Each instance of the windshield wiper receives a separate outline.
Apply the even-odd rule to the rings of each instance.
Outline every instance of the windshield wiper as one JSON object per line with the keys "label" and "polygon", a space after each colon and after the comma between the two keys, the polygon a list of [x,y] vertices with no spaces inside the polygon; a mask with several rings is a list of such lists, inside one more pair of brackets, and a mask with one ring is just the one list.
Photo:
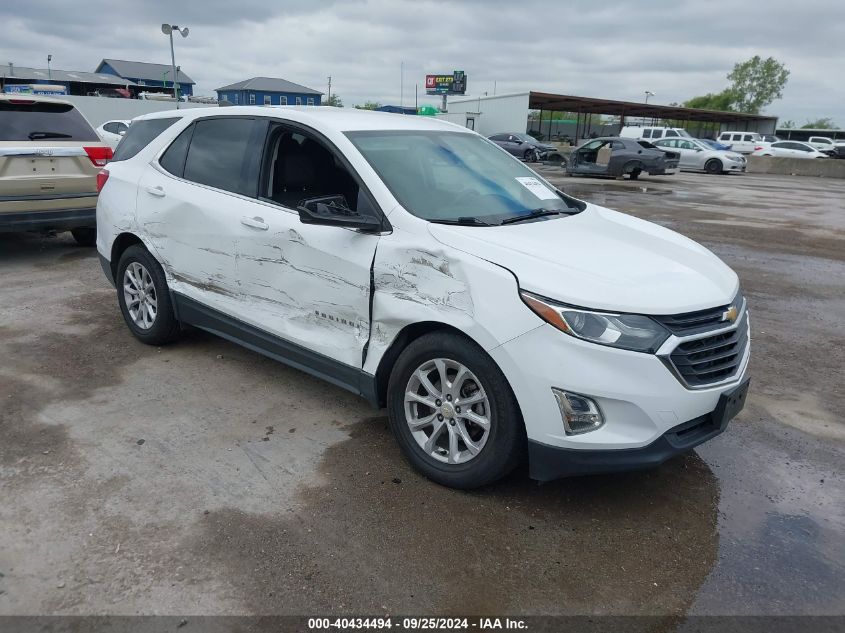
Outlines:
{"label": "windshield wiper", "polygon": [[531,210],[529,213],[505,219],[501,221],[501,225],[514,223],[541,217],[572,213],[572,211],[554,210],[542,208]]}
{"label": "windshield wiper", "polygon": [[33,131],[28,134],[29,140],[34,140],[52,138],[71,138],[72,135],[63,133],[55,132],[51,132]]}
{"label": "windshield wiper", "polygon": [[429,221],[433,223],[466,226],[493,226],[489,223],[481,220],[475,217],[460,217],[456,219],[430,219]]}

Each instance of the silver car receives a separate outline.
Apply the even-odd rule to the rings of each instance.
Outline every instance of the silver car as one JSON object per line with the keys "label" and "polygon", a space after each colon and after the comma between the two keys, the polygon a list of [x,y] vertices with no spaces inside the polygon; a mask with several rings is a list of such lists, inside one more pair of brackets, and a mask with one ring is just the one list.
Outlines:
{"label": "silver car", "polygon": [[677,152],[680,156],[679,166],[681,170],[695,170],[715,174],[736,172],[741,173],[746,171],[746,158],[737,152],[716,150],[695,139],[671,138],[654,141],[654,145],[662,149]]}

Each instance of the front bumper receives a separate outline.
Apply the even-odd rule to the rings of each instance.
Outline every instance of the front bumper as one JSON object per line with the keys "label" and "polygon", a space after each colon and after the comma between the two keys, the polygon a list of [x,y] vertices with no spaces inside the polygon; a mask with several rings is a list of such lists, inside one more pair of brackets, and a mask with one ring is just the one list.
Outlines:
{"label": "front bumper", "polygon": [[[669,369],[661,355],[640,353],[595,344],[566,335],[548,324],[544,324],[490,351],[512,388],[521,410],[529,441],[551,447],[581,452],[621,451],[646,448],[680,425],[710,414],[717,409],[722,394],[729,392],[744,380],[750,357],[750,343],[746,345],[735,374],[719,383],[690,388]],[[560,411],[552,389],[558,389],[594,399],[603,415],[604,425],[593,431],[577,435],[566,435]],[[660,351],[664,355],[676,346],[671,337]]]}
{"label": "front bumper", "polygon": [[713,411],[671,428],[650,444],[639,448],[611,450],[583,450],[562,448],[529,440],[529,476],[536,481],[547,481],[570,476],[637,470],[655,467],[675,456],[684,453],[722,433],[730,421],[744,406],[750,379],[746,378],[742,383],[720,396],[717,406]]}

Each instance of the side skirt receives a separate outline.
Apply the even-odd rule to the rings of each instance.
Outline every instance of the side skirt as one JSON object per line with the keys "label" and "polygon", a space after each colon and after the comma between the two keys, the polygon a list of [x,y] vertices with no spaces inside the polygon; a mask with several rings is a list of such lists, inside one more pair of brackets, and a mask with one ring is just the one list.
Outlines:
{"label": "side skirt", "polygon": [[359,368],[345,364],[259,329],[202,304],[179,293],[173,292],[172,296],[178,319],[182,322],[192,325],[319,378],[361,396],[378,409],[378,403],[376,378]]}

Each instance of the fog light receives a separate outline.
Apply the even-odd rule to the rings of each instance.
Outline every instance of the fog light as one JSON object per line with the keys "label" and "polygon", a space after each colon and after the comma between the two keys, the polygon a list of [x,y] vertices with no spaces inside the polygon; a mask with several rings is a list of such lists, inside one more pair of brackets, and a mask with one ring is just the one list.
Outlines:
{"label": "fog light", "polygon": [[604,419],[596,402],[587,397],[552,388],[554,395],[559,407],[566,434],[571,435],[580,434],[596,430],[604,424]]}

